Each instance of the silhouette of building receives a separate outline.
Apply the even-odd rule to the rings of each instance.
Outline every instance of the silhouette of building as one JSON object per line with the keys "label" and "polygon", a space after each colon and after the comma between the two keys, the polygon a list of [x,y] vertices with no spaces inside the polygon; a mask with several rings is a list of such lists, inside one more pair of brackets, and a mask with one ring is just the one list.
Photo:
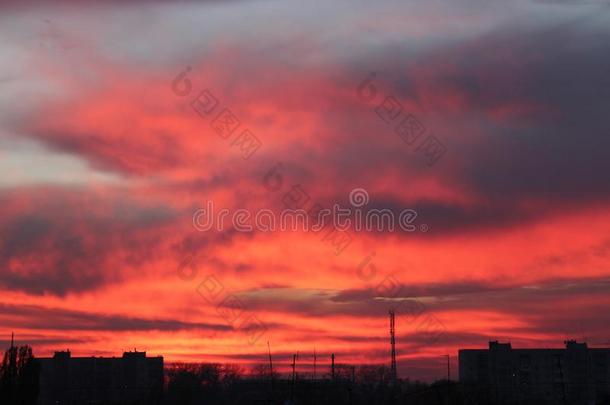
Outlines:
{"label": "silhouette of building", "polygon": [[146,357],[146,352],[125,352],[121,358],[85,357],[72,357],[70,351],[59,351],[51,358],[40,358],[36,360],[40,363],[40,382],[39,405],[45,405],[93,403],[134,404],[158,404],[162,401],[163,387],[163,357]]}
{"label": "silhouette of building", "polygon": [[467,349],[459,351],[459,381],[467,388],[478,391],[479,395],[484,395],[492,403],[500,403],[505,404],[529,402],[578,405],[583,404],[592,404],[610,399],[610,348],[588,348],[587,344],[571,340],[566,342],[566,349],[512,349],[510,343],[489,342],[489,349]]}

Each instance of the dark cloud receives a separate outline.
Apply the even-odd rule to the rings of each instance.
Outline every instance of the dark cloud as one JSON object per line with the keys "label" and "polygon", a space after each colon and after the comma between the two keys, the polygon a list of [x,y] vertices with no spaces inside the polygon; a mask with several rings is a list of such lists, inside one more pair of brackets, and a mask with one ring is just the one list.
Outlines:
{"label": "dark cloud", "polygon": [[152,319],[115,315],[109,315],[68,310],[56,308],[49,308],[31,305],[0,304],[0,316],[2,323],[8,327],[16,326],[24,328],[52,331],[67,331],[71,330],[86,331],[112,331],[116,332],[135,331],[168,331],[191,330],[228,331],[232,328],[224,324],[196,323],[167,319]]}
{"label": "dark cloud", "polygon": [[[15,346],[23,345],[27,345],[35,347],[40,346],[46,346],[48,345],[58,347],[66,347],[75,344],[94,342],[92,339],[82,338],[60,337],[32,337],[19,335],[14,341]],[[0,347],[10,347],[11,341],[10,339],[0,339]]]}
{"label": "dark cloud", "polygon": [[[0,286],[13,290],[26,291],[33,294],[51,293],[61,295],[74,291],[90,290],[120,279],[125,269],[141,266],[155,258],[155,246],[160,244],[159,231],[173,223],[177,214],[163,205],[154,206],[137,203],[130,198],[112,200],[111,196],[116,189],[107,194],[88,191],[63,189],[59,190],[22,190],[3,193],[4,210],[0,218],[0,267],[2,271],[0,278]],[[25,197],[29,201],[28,210],[20,206]]]}
{"label": "dark cloud", "polygon": [[[419,315],[413,317],[404,312],[405,320],[414,318],[421,319],[429,315],[436,316],[448,311],[487,311],[502,314],[512,319],[516,316],[531,326],[530,331],[546,330],[539,323],[555,325],[548,330],[555,330],[579,318],[591,321],[597,331],[602,331],[607,319],[598,315],[606,304],[605,300],[610,290],[610,278],[590,278],[588,279],[565,279],[549,280],[530,285],[521,285],[499,284],[465,281],[404,286],[386,297],[377,290],[369,289],[334,291],[325,291],[281,289],[259,289],[242,293],[250,310],[269,309],[311,317],[328,317],[340,315],[374,317],[386,316],[388,309],[396,308],[400,317],[400,308],[408,308]],[[547,311],[557,307],[560,302],[563,310],[550,316]],[[582,299],[597,297],[600,302],[592,304]],[[429,339],[429,334],[422,333],[420,337]],[[583,318],[582,313],[591,314]],[[516,328],[512,333],[520,332]],[[506,335],[510,335],[510,331],[506,330]]]}
{"label": "dark cloud", "polygon": [[[440,82],[440,92],[451,90],[458,92],[467,101],[458,113],[470,117],[487,118],[488,122],[477,142],[460,143],[460,133],[453,134],[451,140],[455,158],[463,169],[455,172],[455,179],[482,197],[515,201],[524,198],[533,198],[587,202],[598,199],[606,200],[609,195],[607,186],[610,163],[605,157],[610,144],[610,121],[606,112],[610,106],[610,79],[606,71],[610,63],[608,49],[610,34],[604,27],[580,19],[550,28],[531,27],[522,34],[503,32],[479,39],[472,45],[460,46],[431,57],[430,65],[443,61],[455,67],[451,73],[434,75],[435,82]],[[516,110],[504,120],[495,119],[496,110]]]}

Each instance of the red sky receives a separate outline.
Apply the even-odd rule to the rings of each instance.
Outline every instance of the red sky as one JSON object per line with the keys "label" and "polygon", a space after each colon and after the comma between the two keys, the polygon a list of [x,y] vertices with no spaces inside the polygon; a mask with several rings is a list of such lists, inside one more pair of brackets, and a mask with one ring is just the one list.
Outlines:
{"label": "red sky", "polygon": [[[489,340],[509,341],[520,347],[559,347],[566,338],[586,339],[593,346],[609,342],[610,241],[609,176],[609,7],[565,2],[401,2],[379,2],[208,1],[204,2],[6,2],[0,13],[0,339],[5,347],[12,331],[40,357],[68,347],[76,355],[116,355],[135,347],[171,361],[221,361],[249,365],[265,361],[268,340],[278,363],[286,362],[299,350],[305,371],[315,347],[322,366],[333,351],[341,363],[387,363],[389,359],[388,309],[397,308],[397,347],[400,377],[429,380],[445,376],[443,354],[451,354],[454,367],[458,348],[486,346]],[[310,231],[240,232],[230,225],[220,230],[200,231],[193,226],[193,214],[211,200],[216,208],[282,211],[287,193],[297,184],[309,195],[306,210],[314,205],[350,207],[349,192],[360,187],[369,193],[368,209],[415,210],[417,231],[350,231],[351,243],[339,255],[324,234]],[[401,138],[394,128],[409,113],[426,129],[413,145]],[[214,130],[212,122],[225,107],[241,124],[226,140]],[[213,112],[200,117],[190,104],[205,89],[219,101]],[[246,128],[260,140],[260,147],[246,160],[236,141]],[[446,152],[433,165],[419,144],[434,138]],[[400,118],[390,119],[378,111],[388,96],[402,105]],[[372,71],[377,75],[365,95],[357,89]],[[214,282],[220,295],[199,294]],[[186,91],[184,81],[176,78],[188,66]],[[226,308],[226,302],[239,302],[240,310]],[[404,308],[418,308],[417,314],[406,315]]]}

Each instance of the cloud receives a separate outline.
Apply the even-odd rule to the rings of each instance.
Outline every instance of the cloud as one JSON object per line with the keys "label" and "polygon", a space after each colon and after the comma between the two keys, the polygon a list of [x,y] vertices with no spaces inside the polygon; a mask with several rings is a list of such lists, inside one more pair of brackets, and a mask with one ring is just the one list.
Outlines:
{"label": "cloud", "polygon": [[170,208],[162,205],[140,205],[134,200],[112,201],[106,193],[81,193],[70,189],[54,190],[7,191],[2,193],[3,211],[0,217],[0,231],[4,236],[0,245],[0,265],[3,269],[0,285],[4,288],[25,291],[35,294],[51,293],[63,295],[69,292],[89,290],[124,277],[129,268],[138,268],[155,258],[154,250],[160,244],[157,233],[172,223],[177,214]]}
{"label": "cloud", "polygon": [[27,305],[0,304],[0,315],[3,319],[3,323],[9,327],[14,326],[50,331],[110,331],[115,332],[138,331],[164,331],[197,330],[226,331],[231,330],[230,326],[221,323],[213,324],[184,322],[170,319],[150,319],[118,315],[106,315],[98,313],[91,313],[54,308],[49,308]]}

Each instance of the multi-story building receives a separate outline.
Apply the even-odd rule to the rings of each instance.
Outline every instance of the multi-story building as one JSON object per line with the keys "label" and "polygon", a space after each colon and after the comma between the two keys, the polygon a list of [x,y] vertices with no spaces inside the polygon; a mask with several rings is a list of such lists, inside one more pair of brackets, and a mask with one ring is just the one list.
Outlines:
{"label": "multi-story building", "polygon": [[499,343],[495,341],[489,343],[489,349],[464,349],[459,351],[459,381],[471,395],[475,393],[490,403],[499,404],[524,404],[535,403],[540,404],[585,405],[605,403],[610,400],[610,348],[589,348],[586,343],[581,343],[571,340],[566,342],[566,349],[513,349],[510,343]]}
{"label": "multi-story building", "polygon": [[51,358],[40,358],[36,360],[40,363],[39,397],[38,404],[43,405],[62,405],[99,403],[118,404],[157,404],[161,402],[163,391],[163,357],[146,357],[146,352],[125,352],[121,358],[85,357],[72,357],[69,351],[58,352]]}

